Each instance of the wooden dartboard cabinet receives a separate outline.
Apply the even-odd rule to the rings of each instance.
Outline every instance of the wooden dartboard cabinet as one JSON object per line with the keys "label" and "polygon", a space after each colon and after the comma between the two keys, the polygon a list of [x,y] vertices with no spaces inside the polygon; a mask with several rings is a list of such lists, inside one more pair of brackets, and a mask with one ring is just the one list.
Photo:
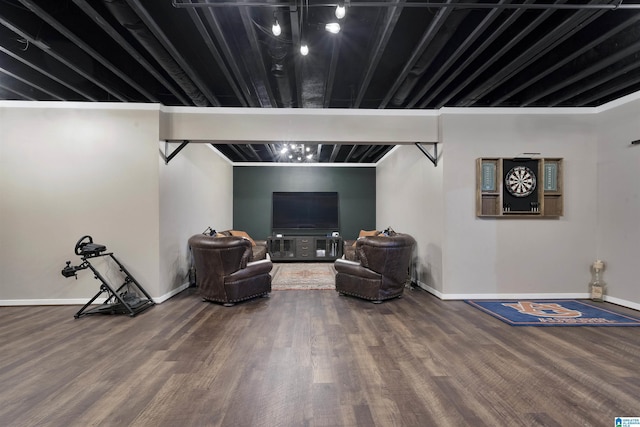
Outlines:
{"label": "wooden dartboard cabinet", "polygon": [[476,171],[477,188],[476,193],[476,216],[481,217],[504,218],[548,218],[559,217],[563,215],[563,160],[559,158],[528,158],[517,157],[513,158],[477,158]]}

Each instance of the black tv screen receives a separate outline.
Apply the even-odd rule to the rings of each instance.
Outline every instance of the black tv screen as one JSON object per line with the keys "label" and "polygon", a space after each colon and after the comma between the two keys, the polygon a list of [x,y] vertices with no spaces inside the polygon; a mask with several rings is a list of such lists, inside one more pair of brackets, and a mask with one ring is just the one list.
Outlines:
{"label": "black tv screen", "polygon": [[297,229],[325,229],[334,231],[338,231],[339,227],[339,200],[337,192],[274,192],[272,203],[272,227],[274,230]]}

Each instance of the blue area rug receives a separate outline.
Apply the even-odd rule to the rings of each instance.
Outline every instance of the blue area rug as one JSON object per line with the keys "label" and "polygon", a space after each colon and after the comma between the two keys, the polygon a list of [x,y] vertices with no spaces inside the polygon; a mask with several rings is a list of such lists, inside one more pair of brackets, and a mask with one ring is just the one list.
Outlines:
{"label": "blue area rug", "polygon": [[640,326],[640,319],[605,309],[588,303],[575,300],[539,300],[535,301],[527,300],[466,300],[467,303],[513,326]]}

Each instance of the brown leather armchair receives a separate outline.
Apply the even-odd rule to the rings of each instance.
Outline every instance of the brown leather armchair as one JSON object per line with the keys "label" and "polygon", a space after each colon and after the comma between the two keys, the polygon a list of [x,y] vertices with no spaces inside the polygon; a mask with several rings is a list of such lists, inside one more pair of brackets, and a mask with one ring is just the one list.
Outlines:
{"label": "brown leather armchair", "polygon": [[226,306],[231,306],[240,301],[262,296],[267,296],[271,290],[271,277],[269,273],[272,268],[272,262],[268,259],[252,261],[252,245],[249,240],[239,236],[223,237],[216,237],[200,234],[191,237],[188,242],[192,252],[196,270],[196,285],[204,300],[222,303]]}
{"label": "brown leather armchair", "polygon": [[409,279],[409,268],[412,261],[412,257],[415,240],[409,234],[396,233],[391,236],[375,236],[363,237],[357,240],[355,249],[357,262],[344,259],[337,259],[334,264],[337,272],[335,280],[336,290],[342,295],[351,295],[379,303],[385,300],[401,296]]}

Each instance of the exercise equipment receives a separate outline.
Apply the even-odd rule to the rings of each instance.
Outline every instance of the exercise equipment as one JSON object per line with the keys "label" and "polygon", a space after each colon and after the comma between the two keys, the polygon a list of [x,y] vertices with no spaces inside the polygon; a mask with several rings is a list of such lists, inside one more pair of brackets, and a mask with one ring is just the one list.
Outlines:
{"label": "exercise equipment", "polygon": [[[74,248],[75,254],[81,257],[82,263],[76,266],[72,266],[70,261],[66,261],[66,265],[60,273],[65,277],[77,277],[77,272],[82,270],[89,269],[94,273],[94,277],[101,282],[100,291],[73,316],[77,318],[92,314],[127,314],[132,317],[156,304],[150,296],[138,282],[117,259],[112,252],[106,252],[106,246],[94,243],[91,236],[85,235],[79,239]],[[125,277],[122,285],[116,289],[112,287],[103,275],[91,264],[90,260],[98,257],[108,257],[116,263]],[[107,295],[107,300],[96,308],[87,309],[103,293]],[[140,294],[144,295],[143,299]]]}

